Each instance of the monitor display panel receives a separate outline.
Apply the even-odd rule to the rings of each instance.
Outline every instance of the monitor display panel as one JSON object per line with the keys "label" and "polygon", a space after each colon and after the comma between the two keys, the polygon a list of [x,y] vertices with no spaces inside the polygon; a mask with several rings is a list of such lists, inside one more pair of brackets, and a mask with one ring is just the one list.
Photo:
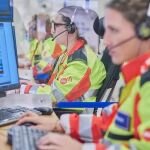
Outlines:
{"label": "monitor display panel", "polygon": [[3,22],[8,22],[6,21],[11,22],[13,21],[13,0],[0,0],[0,21]]}
{"label": "monitor display panel", "polygon": [[16,53],[16,47],[14,43],[15,39],[14,41],[13,29],[12,24],[10,22],[6,22],[4,23],[0,22],[0,92],[10,90],[17,88],[19,88],[19,80],[18,73]]}

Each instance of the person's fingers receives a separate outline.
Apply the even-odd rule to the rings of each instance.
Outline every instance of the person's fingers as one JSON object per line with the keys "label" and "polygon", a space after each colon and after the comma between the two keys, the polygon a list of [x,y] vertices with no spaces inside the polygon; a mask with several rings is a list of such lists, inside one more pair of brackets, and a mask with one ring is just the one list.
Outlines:
{"label": "person's fingers", "polygon": [[39,150],[61,150],[61,148],[56,145],[37,145],[38,149]]}
{"label": "person's fingers", "polygon": [[50,129],[45,127],[44,125],[38,125],[34,126],[29,126],[32,128],[45,131],[50,131]]}
{"label": "person's fingers", "polygon": [[29,117],[33,116],[31,117],[39,116],[37,114],[30,111],[27,112],[22,114],[23,115],[19,118],[21,119],[25,117]]}
{"label": "person's fingers", "polygon": [[37,124],[41,123],[40,122],[37,117],[27,117],[29,116],[25,117],[19,120],[16,124],[16,125],[20,125],[26,122],[31,122]]}
{"label": "person's fingers", "polygon": [[49,144],[60,145],[61,140],[61,136],[63,136],[57,133],[48,133],[48,134],[42,137],[38,140],[38,144],[41,145],[48,145]]}

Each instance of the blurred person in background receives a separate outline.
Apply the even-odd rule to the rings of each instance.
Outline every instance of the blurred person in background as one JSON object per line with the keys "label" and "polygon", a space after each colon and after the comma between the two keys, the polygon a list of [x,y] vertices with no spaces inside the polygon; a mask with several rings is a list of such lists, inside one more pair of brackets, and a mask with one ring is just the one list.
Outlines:
{"label": "blurred person in background", "polygon": [[55,41],[52,41],[51,26],[50,16],[46,14],[42,13],[41,13],[33,16],[31,22],[29,22],[29,33],[30,47],[27,56],[31,63],[31,67],[33,71],[33,75],[34,79],[37,83],[47,83],[49,78],[50,78],[53,68],[54,65],[57,59],[63,52],[63,46],[61,46],[55,43]]}

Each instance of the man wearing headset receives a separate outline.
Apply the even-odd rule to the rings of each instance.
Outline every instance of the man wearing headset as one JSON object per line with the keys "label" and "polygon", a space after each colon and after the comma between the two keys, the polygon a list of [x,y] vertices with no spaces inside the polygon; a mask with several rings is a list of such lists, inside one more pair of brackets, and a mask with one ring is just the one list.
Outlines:
{"label": "man wearing headset", "polygon": [[[53,40],[55,39],[56,43],[62,45],[66,45],[66,51],[60,56],[58,61],[53,71],[53,73],[49,81],[48,80],[48,85],[41,85],[43,86],[35,85],[29,85],[21,87],[21,92],[26,93],[43,93],[50,94],[53,101],[91,101],[95,101],[96,97],[97,91],[100,87],[106,75],[106,72],[103,64],[96,55],[90,47],[88,46],[84,37],[81,37],[79,33],[79,29],[75,23],[74,23],[76,18],[81,15],[88,15],[83,8],[79,7],[69,6],[71,7],[66,7],[59,10],[55,18],[55,21],[52,22],[52,32],[54,36]],[[83,20],[79,20],[80,25],[82,25],[80,22]],[[79,10],[81,13],[83,14],[79,14]]]}
{"label": "man wearing headset", "polygon": [[42,150],[46,149],[49,150],[85,150],[150,150],[150,99],[150,50],[150,17],[149,19],[150,12],[148,10],[148,18],[146,14],[150,0],[111,0],[106,4],[105,21],[104,20],[105,31],[104,40],[106,45],[109,49],[109,53],[112,57],[112,61],[116,64],[122,64],[122,74],[126,85],[125,86],[121,93],[120,101],[118,105],[112,107],[112,109],[107,109],[101,117],[97,117],[92,115],[62,115],[60,121],[56,123],[46,120],[42,122],[42,117],[32,114],[25,115],[19,122],[32,121],[38,124],[34,127],[51,131],[56,131],[67,134],[66,135],[55,133],[50,133],[43,137],[38,142],[38,148]]}

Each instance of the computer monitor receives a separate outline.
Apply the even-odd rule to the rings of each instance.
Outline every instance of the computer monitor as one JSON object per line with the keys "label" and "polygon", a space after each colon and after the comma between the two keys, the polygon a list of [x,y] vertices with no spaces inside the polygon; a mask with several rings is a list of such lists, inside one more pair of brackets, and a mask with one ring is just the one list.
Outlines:
{"label": "computer monitor", "polygon": [[12,22],[13,20],[13,0],[0,0],[0,22]]}
{"label": "computer monitor", "polygon": [[19,88],[20,85],[19,80],[18,73],[16,53],[16,47],[14,43],[15,42],[14,38],[13,31],[12,23],[8,22],[2,23],[4,22],[0,22],[0,93],[3,92],[17,88]]}

